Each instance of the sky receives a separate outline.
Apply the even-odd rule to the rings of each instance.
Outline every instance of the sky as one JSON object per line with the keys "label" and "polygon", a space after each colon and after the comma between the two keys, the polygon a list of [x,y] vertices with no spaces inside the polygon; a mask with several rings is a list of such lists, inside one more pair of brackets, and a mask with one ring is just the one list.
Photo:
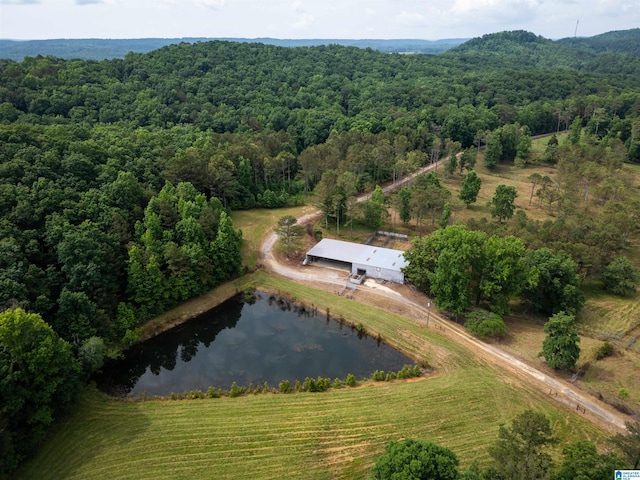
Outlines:
{"label": "sky", "polygon": [[588,37],[614,30],[623,30],[640,27],[640,0],[294,0],[0,0],[0,38],[18,40],[72,38],[168,38],[207,37],[303,39],[414,39],[435,40],[453,38],[470,38],[507,30],[526,30],[550,39],[578,36]]}

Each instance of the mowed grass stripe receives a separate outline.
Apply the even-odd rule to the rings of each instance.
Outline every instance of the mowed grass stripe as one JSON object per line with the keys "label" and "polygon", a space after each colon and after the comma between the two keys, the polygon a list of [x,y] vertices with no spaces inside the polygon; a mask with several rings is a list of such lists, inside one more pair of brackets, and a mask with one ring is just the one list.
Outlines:
{"label": "mowed grass stripe", "polygon": [[185,478],[203,474],[205,478],[246,478],[247,472],[254,478],[367,478],[371,465],[388,440],[408,437],[432,440],[453,449],[465,466],[474,461],[487,461],[485,446],[495,440],[498,424],[507,422],[526,407],[541,409],[555,422],[572,425],[562,431],[566,438],[601,438],[602,432],[567,410],[560,410],[541,392],[517,390],[507,384],[488,366],[478,365],[416,382],[384,383],[321,393],[273,394],[204,400],[128,402],[105,399],[102,394],[89,390],[83,400],[81,410],[58,427],[37,457],[20,472],[20,478],[146,479],[157,478]]}

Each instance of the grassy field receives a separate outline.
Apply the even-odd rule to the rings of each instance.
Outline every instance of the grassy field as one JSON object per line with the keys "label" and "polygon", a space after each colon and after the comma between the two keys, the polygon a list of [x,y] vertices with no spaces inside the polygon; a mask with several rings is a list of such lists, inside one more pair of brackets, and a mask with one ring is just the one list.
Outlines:
{"label": "grassy field", "polygon": [[[123,401],[110,398],[90,387],[84,393],[79,410],[58,425],[36,457],[20,470],[18,479],[137,479],[248,478],[263,479],[302,478],[307,479],[368,478],[371,466],[388,440],[408,437],[434,441],[455,451],[464,469],[473,462],[488,463],[486,447],[496,439],[498,427],[528,407],[547,413],[560,440],[556,456],[567,442],[585,438],[601,445],[608,435],[581,416],[550,399],[544,391],[537,390],[483,362],[466,349],[435,330],[422,328],[414,312],[372,308],[355,301],[336,296],[333,292],[315,289],[258,271],[182,305],[146,324],[143,336],[149,337],[223,301],[248,285],[280,294],[354,324],[362,323],[366,331],[407,354],[418,363],[435,366],[435,373],[419,381],[400,381],[392,383],[365,383],[356,389],[346,388],[321,393],[265,394],[231,398],[173,401],[169,400]],[[640,303],[637,298],[625,300],[601,293],[596,286],[587,291],[589,299],[579,321],[583,353],[579,365],[591,362],[605,338],[628,344],[639,335]],[[640,409],[640,355],[632,349],[618,349],[613,356],[593,363],[577,384],[612,403],[621,401]],[[500,182],[518,187],[517,207],[525,209],[529,218],[546,219],[546,209],[528,205],[531,186],[525,178],[534,172],[553,177],[553,169],[546,166],[529,166],[517,171],[503,165],[490,173],[483,169],[481,156],[476,167],[484,180],[478,201],[468,210],[457,198],[460,180],[459,176],[445,182],[452,191],[453,221],[490,215],[486,205]],[[257,267],[259,243],[282,215],[300,216],[315,208],[308,206],[288,209],[233,212],[234,225],[243,230],[243,261],[251,272]],[[510,333],[500,346],[544,370],[544,362],[537,355],[541,348],[544,320],[517,314],[507,319]],[[342,228],[342,238],[362,239],[370,232],[357,227],[352,235]],[[640,167],[628,167],[636,185],[640,183]],[[534,141],[534,151],[543,151],[547,139]]]}
{"label": "grassy field", "polygon": [[370,468],[388,440],[408,437],[435,441],[452,449],[459,457],[464,468],[474,461],[487,463],[486,446],[495,440],[498,426],[509,421],[526,407],[541,410],[548,415],[563,442],[585,438],[600,443],[606,435],[583,418],[553,401],[544,392],[535,390],[475,359],[467,350],[436,331],[420,328],[416,321],[362,305],[350,300],[258,272],[249,279],[256,285],[274,291],[286,291],[291,297],[300,298],[324,311],[329,305],[333,316],[363,324],[368,331],[378,334],[416,359],[426,360],[438,367],[435,374],[419,381],[399,381],[391,383],[367,383],[357,388],[345,388],[322,393],[264,394],[233,398],[173,401],[169,400],[123,401],[109,398],[90,387],[85,391],[78,411],[57,426],[35,459],[26,464],[17,477],[21,479],[69,479],[246,478],[265,479],[288,478],[322,479],[337,478],[368,478]]}
{"label": "grassy field", "polygon": [[242,210],[232,212],[231,217],[236,228],[242,228],[243,240],[241,251],[244,265],[250,270],[254,270],[257,266],[259,249],[267,231],[273,229],[276,225],[279,218],[286,215],[292,215],[297,218],[311,211],[315,210],[315,207],[308,205],[304,206],[270,210],[266,209]]}

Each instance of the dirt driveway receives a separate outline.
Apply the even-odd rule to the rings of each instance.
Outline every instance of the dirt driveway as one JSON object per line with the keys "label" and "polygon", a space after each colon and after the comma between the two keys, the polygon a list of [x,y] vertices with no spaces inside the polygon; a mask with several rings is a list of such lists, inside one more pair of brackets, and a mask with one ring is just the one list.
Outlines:
{"label": "dirt driveway", "polygon": [[[497,366],[502,370],[539,389],[549,391],[551,397],[571,409],[578,411],[589,420],[614,433],[626,431],[625,422],[633,420],[604,403],[580,390],[567,381],[553,377],[543,372],[493,345],[487,344],[468,334],[461,326],[442,317],[435,309],[431,307],[429,328],[437,328],[455,341],[464,345],[480,358]],[[299,261],[292,262],[278,259],[274,253],[274,248],[278,235],[272,232],[263,241],[260,251],[262,263],[267,270],[295,281],[307,284],[317,288],[333,291],[346,284],[346,272],[342,271],[314,266],[302,266]],[[373,280],[368,280],[359,287],[355,300],[423,322],[428,313],[426,306],[428,299],[425,295],[412,291],[408,286],[395,285],[391,286],[380,285]],[[299,224],[314,223],[320,216],[320,212],[314,212],[298,219]]]}

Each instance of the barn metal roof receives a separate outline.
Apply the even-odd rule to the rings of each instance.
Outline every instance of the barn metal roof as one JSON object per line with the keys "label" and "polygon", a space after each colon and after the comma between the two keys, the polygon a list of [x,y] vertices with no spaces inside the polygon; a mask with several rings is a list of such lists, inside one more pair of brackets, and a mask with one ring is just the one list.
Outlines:
{"label": "barn metal roof", "polygon": [[323,239],[307,252],[307,256],[312,256],[344,262],[377,267],[389,270],[399,271],[408,264],[404,257],[404,251],[392,249],[331,239]]}

